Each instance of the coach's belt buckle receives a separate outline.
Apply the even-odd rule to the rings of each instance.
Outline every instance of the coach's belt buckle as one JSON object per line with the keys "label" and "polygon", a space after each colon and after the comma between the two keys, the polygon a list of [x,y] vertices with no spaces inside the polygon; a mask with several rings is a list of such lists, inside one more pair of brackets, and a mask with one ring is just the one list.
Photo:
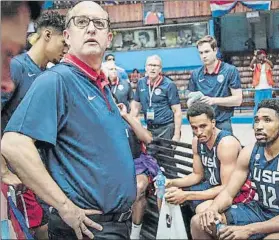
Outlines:
{"label": "coach's belt buckle", "polygon": [[127,220],[131,217],[132,213],[132,210],[130,209],[126,212],[121,214],[118,220],[118,222],[122,222],[124,218],[126,220]]}

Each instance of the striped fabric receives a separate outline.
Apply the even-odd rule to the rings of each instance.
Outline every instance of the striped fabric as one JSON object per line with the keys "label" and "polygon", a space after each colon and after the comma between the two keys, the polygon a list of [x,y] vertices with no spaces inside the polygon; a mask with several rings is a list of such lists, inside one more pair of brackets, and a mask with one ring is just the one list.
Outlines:
{"label": "striped fabric", "polygon": [[17,210],[16,204],[14,201],[15,197],[12,191],[9,191],[9,187],[5,184],[1,182],[1,234],[2,238],[1,239],[34,239],[33,237],[30,233],[26,224],[24,217],[18,209]]}
{"label": "striped fabric", "polygon": [[227,1],[223,1],[211,0],[210,3],[210,5],[213,17],[219,17],[224,15],[228,13],[236,6],[237,2],[240,2],[247,7],[256,10],[270,10],[271,1],[233,1],[229,0]]}

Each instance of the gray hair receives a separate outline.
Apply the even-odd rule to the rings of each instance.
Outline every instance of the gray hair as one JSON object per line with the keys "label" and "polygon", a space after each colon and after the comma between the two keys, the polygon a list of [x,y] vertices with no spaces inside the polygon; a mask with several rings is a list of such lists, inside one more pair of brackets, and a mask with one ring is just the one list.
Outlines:
{"label": "gray hair", "polygon": [[147,56],[146,63],[147,66],[147,62],[151,59],[159,60],[160,62],[161,67],[162,65],[162,60],[159,55],[153,55],[148,57]]}

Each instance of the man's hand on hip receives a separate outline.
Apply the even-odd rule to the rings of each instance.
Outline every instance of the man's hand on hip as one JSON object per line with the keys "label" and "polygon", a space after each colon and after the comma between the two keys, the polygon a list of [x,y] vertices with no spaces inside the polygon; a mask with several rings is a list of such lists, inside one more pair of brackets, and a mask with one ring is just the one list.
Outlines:
{"label": "man's hand on hip", "polygon": [[10,185],[16,188],[17,186],[22,185],[22,183],[20,179],[14,174],[9,170],[8,170],[4,173],[2,173],[1,179],[3,183],[8,184],[6,185]]}
{"label": "man's hand on hip", "polygon": [[93,221],[86,216],[87,215],[102,214],[102,212],[97,210],[88,210],[82,209],[77,206],[69,200],[67,200],[65,204],[60,208],[62,209],[58,209],[59,214],[64,221],[71,227],[73,228],[75,232],[78,239],[83,239],[83,234],[87,236],[91,239],[95,238],[94,237],[93,233],[86,227],[89,227],[94,228],[100,231],[103,229],[102,226]]}

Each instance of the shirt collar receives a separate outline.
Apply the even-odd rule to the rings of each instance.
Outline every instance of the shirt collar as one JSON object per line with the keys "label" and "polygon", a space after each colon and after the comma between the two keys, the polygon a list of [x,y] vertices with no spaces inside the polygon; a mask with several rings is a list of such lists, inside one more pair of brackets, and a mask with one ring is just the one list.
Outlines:
{"label": "shirt collar", "polygon": [[71,64],[78,68],[81,71],[93,82],[94,82],[103,89],[105,86],[109,84],[109,82],[104,73],[101,70],[101,73],[99,74],[88,65],[75,56],[70,54],[66,54],[63,59],[63,61]]}
{"label": "shirt collar", "polygon": [[163,80],[163,76],[161,74],[160,76],[154,83],[153,85],[152,83],[149,79],[147,76],[147,85],[154,86],[155,88],[159,86]]}
{"label": "shirt collar", "polygon": [[116,82],[112,83],[109,84],[112,86],[118,86],[119,84],[119,79],[118,76]]}
{"label": "shirt collar", "polygon": [[213,74],[218,75],[219,73],[222,62],[223,61],[218,60],[217,64],[213,72],[214,73],[208,73],[208,69],[207,69],[205,65],[204,67],[204,74],[213,75]]}

